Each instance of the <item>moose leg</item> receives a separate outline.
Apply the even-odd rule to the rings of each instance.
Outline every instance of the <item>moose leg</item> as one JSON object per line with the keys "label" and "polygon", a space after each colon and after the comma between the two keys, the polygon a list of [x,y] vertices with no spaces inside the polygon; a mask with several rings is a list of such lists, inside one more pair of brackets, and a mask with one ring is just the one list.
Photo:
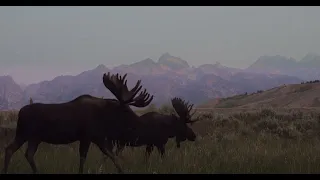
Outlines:
{"label": "moose leg", "polygon": [[83,172],[84,163],[85,163],[87,155],[91,142],[89,141],[80,141],[79,149],[80,159],[79,170],[79,174],[82,174]]}
{"label": "moose leg", "polygon": [[7,146],[5,150],[5,154],[4,167],[2,171],[3,173],[7,173],[9,163],[13,154],[26,142],[23,140],[22,140],[15,138],[13,142]]}
{"label": "moose leg", "polygon": [[34,156],[38,148],[38,145],[41,143],[37,141],[28,141],[28,145],[27,149],[25,153],[25,156],[28,162],[31,167],[34,174],[38,172],[34,161]]}
{"label": "moose leg", "polygon": [[[117,144],[111,141],[105,141],[104,144],[105,148],[109,150],[112,150],[113,153],[113,149],[116,148],[117,150]],[[108,157],[104,156],[103,157],[103,162],[105,162]]]}
{"label": "moose leg", "polygon": [[119,156],[119,152],[120,154],[123,150],[125,146],[124,145],[120,145],[120,143],[117,147],[116,152],[115,150],[115,155],[118,156]]}
{"label": "moose leg", "polygon": [[153,145],[147,145],[145,154],[146,160],[148,160],[152,151],[153,151],[153,147],[154,149]]}
{"label": "moose leg", "polygon": [[123,171],[119,164],[118,163],[113,153],[112,154],[112,149],[108,148],[109,147],[104,145],[106,144],[102,142],[104,141],[100,142],[95,142],[95,143],[104,155],[105,155],[110,158],[117,169],[118,171],[118,173],[123,173]]}
{"label": "moose leg", "polygon": [[161,146],[157,146],[158,151],[161,155],[161,158],[163,158],[165,153],[165,149],[164,145],[159,145]]}

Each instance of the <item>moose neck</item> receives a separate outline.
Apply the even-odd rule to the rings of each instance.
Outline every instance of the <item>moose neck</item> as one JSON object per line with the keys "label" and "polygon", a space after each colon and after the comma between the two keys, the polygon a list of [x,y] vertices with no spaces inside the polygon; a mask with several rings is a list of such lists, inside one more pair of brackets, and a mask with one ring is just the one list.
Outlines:
{"label": "moose neck", "polygon": [[173,114],[170,115],[170,120],[172,125],[170,129],[169,128],[167,132],[169,137],[172,138],[176,136],[178,131],[177,122],[179,119],[180,118]]}
{"label": "moose neck", "polygon": [[125,112],[126,116],[130,117],[129,119],[135,122],[139,122],[140,116],[137,115],[130,107],[131,106],[124,104],[126,105],[120,105],[124,107]]}

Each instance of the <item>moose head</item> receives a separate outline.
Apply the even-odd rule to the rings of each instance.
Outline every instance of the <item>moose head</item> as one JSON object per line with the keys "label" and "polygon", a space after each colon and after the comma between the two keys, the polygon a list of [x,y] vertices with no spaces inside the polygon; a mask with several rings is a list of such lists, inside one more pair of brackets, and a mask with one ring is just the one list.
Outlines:
{"label": "moose head", "polygon": [[174,109],[179,116],[180,117],[176,117],[176,131],[177,129],[176,136],[176,141],[178,149],[180,146],[180,142],[185,141],[186,139],[190,141],[195,141],[196,137],[195,133],[194,132],[188,125],[189,124],[193,125],[192,124],[199,120],[200,119],[194,120],[192,120],[192,117],[195,113],[190,114],[193,106],[193,104],[189,105],[189,102],[186,102],[184,101],[180,98],[174,98],[170,100]]}

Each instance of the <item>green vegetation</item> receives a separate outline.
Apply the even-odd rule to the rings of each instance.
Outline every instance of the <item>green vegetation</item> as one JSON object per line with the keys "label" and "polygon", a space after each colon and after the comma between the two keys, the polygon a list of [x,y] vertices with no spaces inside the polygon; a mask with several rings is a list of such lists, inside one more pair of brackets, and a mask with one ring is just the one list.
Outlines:
{"label": "green vegetation", "polygon": [[[223,113],[217,109],[212,112],[199,112],[198,115],[201,116],[202,121],[193,125],[193,128],[198,135],[198,139],[196,143],[188,142],[182,143],[181,148],[177,149],[171,140],[166,147],[167,154],[162,160],[155,149],[148,162],[145,161],[144,154],[144,148],[126,148],[122,154],[120,162],[126,173],[320,173],[320,151],[320,143],[319,139],[320,131],[320,112],[315,111],[307,112],[303,112],[298,110],[288,109],[284,111],[268,109],[262,109],[258,111],[244,112],[232,112],[231,108],[228,113]],[[77,173],[79,164],[78,143],[74,143],[70,145],[56,146],[42,143],[36,153],[35,158],[40,173]],[[92,144],[85,166],[85,173],[116,173],[116,169],[108,158],[104,163],[102,153]],[[4,147],[14,137],[14,129],[7,127],[14,127],[17,116],[17,112],[2,112],[0,115],[0,123],[2,128],[0,130],[0,167],[2,170],[4,155]],[[31,173],[31,169],[28,164],[24,156],[25,144],[21,149],[14,154],[9,167],[9,173]],[[165,113],[169,113],[173,112],[172,107],[164,105],[158,111]],[[156,110],[154,105],[145,111]]]}

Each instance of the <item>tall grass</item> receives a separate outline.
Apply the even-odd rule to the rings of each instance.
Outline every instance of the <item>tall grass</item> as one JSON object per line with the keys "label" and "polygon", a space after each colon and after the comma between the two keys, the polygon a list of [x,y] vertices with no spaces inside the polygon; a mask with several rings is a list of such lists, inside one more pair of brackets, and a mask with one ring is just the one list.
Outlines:
{"label": "tall grass", "polygon": [[[148,162],[144,156],[145,151],[144,147],[136,148],[126,148],[122,154],[123,157],[119,159],[126,173],[320,173],[320,145],[319,141],[320,125],[320,114],[317,112],[303,112],[295,110],[279,111],[272,109],[262,109],[258,111],[229,113],[214,112],[198,113],[202,120],[192,126],[198,137],[196,142],[184,142],[179,150],[176,148],[173,141],[169,142],[166,147],[166,156],[162,160],[155,149]],[[77,173],[79,163],[78,142],[66,146],[60,145],[53,146],[45,143],[41,144],[35,156],[35,160],[40,173]],[[103,155],[94,144],[90,148],[85,166],[85,173],[116,173],[116,170],[110,160],[103,161]],[[25,144],[12,158],[9,169],[9,173],[30,173],[31,169],[24,157],[24,153],[26,146]],[[0,131],[0,168],[2,168],[4,155],[3,151],[5,146],[14,137],[14,132],[11,128],[3,127]],[[0,124],[8,126],[15,123],[16,113],[12,112],[0,113]],[[165,113],[172,113],[173,111],[170,107],[164,106],[155,110]]]}

